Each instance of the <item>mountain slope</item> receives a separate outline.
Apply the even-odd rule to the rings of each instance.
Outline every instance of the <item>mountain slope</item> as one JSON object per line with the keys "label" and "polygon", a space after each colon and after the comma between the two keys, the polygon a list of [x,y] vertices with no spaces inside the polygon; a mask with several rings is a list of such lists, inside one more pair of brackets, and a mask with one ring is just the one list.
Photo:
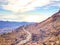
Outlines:
{"label": "mountain slope", "polygon": [[[22,26],[18,28],[14,31],[13,31],[10,33],[5,34],[1,35],[0,36],[0,45],[60,45],[60,11],[56,13],[44,21],[40,23],[31,24],[26,26]],[[29,37],[30,37],[30,38],[29,39]]]}

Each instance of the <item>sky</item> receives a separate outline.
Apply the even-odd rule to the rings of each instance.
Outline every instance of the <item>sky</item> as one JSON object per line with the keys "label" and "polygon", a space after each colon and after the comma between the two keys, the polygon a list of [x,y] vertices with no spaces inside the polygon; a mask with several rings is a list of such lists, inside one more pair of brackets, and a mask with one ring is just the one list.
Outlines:
{"label": "sky", "polygon": [[47,19],[48,17],[52,16],[52,15],[60,10],[60,0],[0,0],[0,21],[10,21],[23,22],[40,22]]}

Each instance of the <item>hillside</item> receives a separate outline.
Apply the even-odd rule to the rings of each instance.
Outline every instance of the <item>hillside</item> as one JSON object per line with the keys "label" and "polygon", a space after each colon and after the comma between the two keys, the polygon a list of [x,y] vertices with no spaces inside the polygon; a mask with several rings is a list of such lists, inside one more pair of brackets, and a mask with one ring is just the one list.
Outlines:
{"label": "hillside", "polygon": [[5,33],[1,35],[0,36],[0,45],[60,45],[60,11],[59,11],[44,21],[39,23],[31,24],[26,26],[22,26],[18,28],[10,33],[6,33],[5,35]]}

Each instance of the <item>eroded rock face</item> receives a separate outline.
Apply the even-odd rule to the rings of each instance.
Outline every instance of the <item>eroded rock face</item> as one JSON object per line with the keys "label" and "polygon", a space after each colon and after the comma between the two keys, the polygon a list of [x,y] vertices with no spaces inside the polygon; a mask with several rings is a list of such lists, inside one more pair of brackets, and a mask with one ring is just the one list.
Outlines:
{"label": "eroded rock face", "polygon": [[60,16],[56,17],[56,19],[53,23],[53,25],[56,30],[60,30]]}

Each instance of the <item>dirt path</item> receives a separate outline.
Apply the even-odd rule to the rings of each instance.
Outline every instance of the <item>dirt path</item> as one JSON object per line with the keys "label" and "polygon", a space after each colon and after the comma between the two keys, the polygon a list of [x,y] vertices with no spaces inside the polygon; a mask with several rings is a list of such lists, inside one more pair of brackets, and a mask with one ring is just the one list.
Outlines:
{"label": "dirt path", "polygon": [[23,44],[27,42],[31,39],[31,35],[29,31],[28,31],[23,28],[23,29],[28,35],[25,40],[20,41],[17,45],[19,45]]}

